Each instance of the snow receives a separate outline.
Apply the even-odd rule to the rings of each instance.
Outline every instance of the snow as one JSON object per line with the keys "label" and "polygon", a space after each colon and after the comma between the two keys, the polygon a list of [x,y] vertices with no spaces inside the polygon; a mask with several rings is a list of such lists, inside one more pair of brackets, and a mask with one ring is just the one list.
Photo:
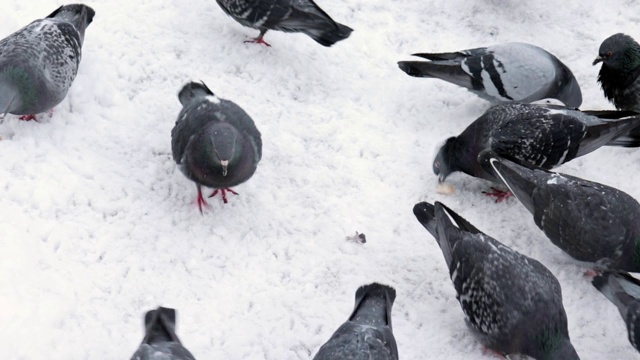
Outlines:
{"label": "snow", "polygon": [[[178,309],[177,334],[197,359],[309,359],[351,312],[357,286],[376,281],[395,286],[398,295],[393,310],[393,325],[401,359],[488,359],[466,327],[438,244],[414,218],[411,208],[416,202],[441,200],[486,233],[546,265],[560,279],[572,342],[583,360],[639,358],[627,340],[625,325],[616,310],[582,275],[588,265],[576,262],[550,243],[515,198],[499,205],[481,194],[489,184],[458,173],[449,178],[456,190],[452,195],[439,194],[431,165],[437,149],[448,136],[456,135],[490,106],[462,88],[436,80],[410,78],[395,65],[416,52],[449,51],[516,41],[532,43],[553,53],[571,68],[583,89],[583,109],[612,109],[595,81],[599,67],[591,66],[601,41],[617,31],[640,37],[634,1],[602,1],[394,0],[317,0],[333,18],[355,29],[350,38],[326,49],[304,35],[269,32],[265,38],[273,47],[242,42],[258,34],[227,17],[213,0],[89,1],[97,14],[86,32],[80,71],[66,99],[38,123],[21,121],[9,114],[0,126],[0,190],[0,335],[4,359],[128,359],[143,339],[143,312],[161,305]],[[216,197],[202,217],[195,206],[196,187],[179,172],[171,157],[170,133],[181,107],[176,95],[183,83],[202,80],[218,97],[235,101],[253,117],[264,139],[264,156],[253,179],[237,187],[226,206]],[[560,167],[561,171],[617,187],[640,200],[639,157],[634,149],[604,148]],[[0,4],[0,39],[58,7],[63,2],[46,0],[4,1]],[[356,231],[367,234],[363,246],[344,239]]]}

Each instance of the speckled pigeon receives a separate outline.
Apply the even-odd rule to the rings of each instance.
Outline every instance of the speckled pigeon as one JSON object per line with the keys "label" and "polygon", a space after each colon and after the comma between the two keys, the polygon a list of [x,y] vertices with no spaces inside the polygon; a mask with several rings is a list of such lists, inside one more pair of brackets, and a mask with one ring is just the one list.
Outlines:
{"label": "speckled pigeon", "polygon": [[312,0],[216,0],[225,13],[244,26],[260,30],[259,36],[252,40],[246,41],[260,43],[271,46],[262,39],[268,30],[277,30],[285,32],[301,32],[309,36],[314,40],[324,46],[330,46],[339,41],[348,38],[353,30],[345,25],[336,22]]}
{"label": "speckled pigeon", "polygon": [[629,274],[625,272],[606,272],[595,277],[592,281],[593,285],[617,307],[626,325],[628,332],[628,338],[633,347],[640,352],[640,281]]}
{"label": "speckled pigeon", "polygon": [[532,168],[551,169],[575,158],[589,153],[604,145],[617,146],[640,146],[640,137],[628,137],[628,132],[640,125],[640,115],[629,116],[633,112],[609,111],[580,111],[552,105],[510,104],[493,106],[471,124],[459,135],[448,139],[440,149],[433,163],[433,170],[442,183],[452,172],[461,171],[469,175],[500,183],[499,179],[479,165],[477,159],[480,152],[484,150],[492,150],[503,157]]}
{"label": "speckled pigeon", "polygon": [[602,61],[602,65],[597,80],[601,85],[605,95],[608,100],[612,101],[616,108],[622,110],[631,110],[640,112],[640,45],[630,36],[620,33],[618,33],[604,40],[599,49],[599,54],[593,62],[593,66]]}
{"label": "speckled pigeon", "polygon": [[423,202],[415,205],[413,211],[418,220],[436,239],[442,251],[466,321],[473,333],[482,344],[493,351],[506,355],[518,354],[546,360],[574,360],[579,358],[570,341],[566,315],[562,302],[562,294],[559,282],[549,270],[539,262],[515,251],[482,232],[443,204],[437,202],[433,205]]}
{"label": "speckled pigeon", "polygon": [[0,118],[9,113],[19,115],[28,115],[21,118],[25,120],[35,119],[34,115],[51,109],[63,100],[76,76],[81,58],[81,47],[83,42],[85,29],[91,23],[95,13],[93,9],[83,4],[74,4],[60,7],[44,19],[37,20],[0,41]]}
{"label": "speckled pigeon", "polygon": [[577,81],[568,67],[552,54],[536,46],[523,43],[507,43],[493,46],[464,50],[448,53],[421,53],[413,54],[431,61],[398,61],[399,68],[409,75],[417,77],[438,78],[465,88],[484,99],[495,103],[530,102],[546,99],[555,99],[570,107],[579,107],[582,102],[581,90]]}
{"label": "speckled pigeon", "polygon": [[354,309],[348,320],[337,329],[332,336],[320,349],[313,360],[347,360],[351,359],[376,360],[398,360],[398,351],[395,339],[392,332],[391,315],[392,306],[395,299],[396,293],[392,287],[375,283],[360,287],[356,292]]}
{"label": "speckled pigeon", "polygon": [[577,260],[595,263],[597,269],[609,269],[636,272],[640,272],[640,204],[633,198],[620,190],[601,184],[562,174],[524,167],[490,152],[482,152],[478,158],[482,165],[495,171],[503,182],[533,216],[536,224],[554,244]]}
{"label": "speckled pigeon", "polygon": [[216,188],[211,197],[220,192],[225,203],[227,191],[237,195],[230,187],[243,183],[253,176],[262,155],[262,144],[261,135],[250,116],[236,104],[228,100],[218,98],[204,83],[189,82],[179,91],[179,100],[183,106],[172,132],[172,148],[173,158],[185,176],[196,183],[198,193],[197,203],[201,213],[203,205],[208,206],[202,195],[201,186]]}
{"label": "speckled pigeon", "polygon": [[174,309],[169,308],[159,307],[159,309],[148,311],[145,316],[145,336],[140,346],[130,360],[195,360],[194,356],[182,345],[175,332],[175,328],[176,314]]}

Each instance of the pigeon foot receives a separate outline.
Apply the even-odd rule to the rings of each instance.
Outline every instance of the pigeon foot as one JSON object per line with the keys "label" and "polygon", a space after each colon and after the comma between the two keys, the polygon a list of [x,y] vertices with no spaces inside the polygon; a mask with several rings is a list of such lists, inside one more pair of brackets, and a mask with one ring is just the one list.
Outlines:
{"label": "pigeon foot", "polygon": [[483,191],[483,193],[487,196],[496,197],[495,203],[499,203],[513,196],[513,192],[500,190],[494,187],[491,187],[492,191],[491,192]]}
{"label": "pigeon foot", "polygon": [[228,201],[226,195],[226,193],[227,191],[235,195],[239,195],[238,193],[233,190],[229,188],[222,188],[220,189],[215,189],[215,190],[209,197],[209,198],[213,197],[219,193],[221,194],[223,201],[226,204]]}
{"label": "pigeon foot", "polygon": [[37,121],[36,116],[35,114],[30,114],[28,115],[24,115],[19,117],[19,120],[26,121]]}
{"label": "pigeon foot", "polygon": [[197,205],[201,214],[203,214],[202,206],[203,207],[210,208],[210,206],[206,201],[202,195],[202,193],[199,188],[198,190],[198,194],[196,199]]}
{"label": "pigeon foot", "polygon": [[482,353],[486,356],[496,357],[497,358],[507,360],[507,358],[502,354],[498,352],[487,347],[483,347]]}
{"label": "pigeon foot", "polygon": [[262,35],[255,38],[246,40],[243,42],[247,43],[251,43],[262,44],[268,47],[271,47],[271,45],[264,40]]}

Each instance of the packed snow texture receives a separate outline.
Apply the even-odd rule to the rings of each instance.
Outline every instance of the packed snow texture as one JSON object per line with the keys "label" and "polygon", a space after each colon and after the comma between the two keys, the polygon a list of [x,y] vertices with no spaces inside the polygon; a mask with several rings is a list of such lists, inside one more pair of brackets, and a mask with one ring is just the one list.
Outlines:
{"label": "packed snow texture", "polygon": [[[560,280],[573,344],[583,360],[637,358],[617,310],[582,276],[589,264],[579,263],[551,244],[522,205],[513,198],[499,205],[481,193],[490,183],[458,173],[447,179],[456,188],[452,195],[439,194],[431,165],[437,150],[447,137],[456,135],[491,105],[467,91],[444,81],[409,77],[397,68],[396,61],[412,59],[410,53],[451,51],[515,41],[532,43],[553,53],[572,69],[583,90],[583,109],[612,109],[595,81],[600,66],[591,66],[602,40],[619,31],[640,38],[638,7],[634,1],[362,0],[317,0],[318,4],[336,20],[355,29],[350,38],[326,49],[304,35],[269,31],[265,38],[273,47],[243,42],[259,31],[243,27],[223,13],[214,0],[87,1],[97,14],[86,31],[79,73],[66,99],[38,121],[25,122],[10,114],[0,126],[0,189],[0,331],[2,359],[129,359],[143,338],[143,313],[160,305],[177,308],[177,334],[197,359],[310,359],[351,312],[357,286],[376,281],[395,286],[398,295],[393,310],[393,325],[401,359],[488,359],[466,326],[438,244],[415,219],[411,209],[418,201],[442,201],[491,236],[546,265]],[[225,206],[218,197],[208,200],[212,207],[201,216],[195,205],[196,186],[179,172],[171,156],[170,133],[181,107],[176,94],[190,80],[203,80],[219,97],[234,101],[252,116],[262,134],[264,155],[253,178],[238,187]],[[636,149],[602,148],[557,170],[616,187],[640,200],[640,155]],[[46,0],[2,1],[0,5],[0,39],[55,10],[63,2]],[[366,245],[344,240],[358,231],[366,234]]]}

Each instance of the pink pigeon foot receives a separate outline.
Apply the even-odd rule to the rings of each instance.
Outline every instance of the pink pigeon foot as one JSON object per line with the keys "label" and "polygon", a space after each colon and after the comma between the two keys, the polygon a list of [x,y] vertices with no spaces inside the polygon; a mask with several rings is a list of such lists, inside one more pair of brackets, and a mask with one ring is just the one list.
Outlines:
{"label": "pink pigeon foot", "polygon": [[500,190],[494,187],[491,187],[492,191],[491,192],[483,191],[484,194],[488,196],[496,197],[495,203],[499,203],[507,199],[512,196],[513,196],[513,192]]}
{"label": "pink pigeon foot", "polygon": [[198,194],[196,199],[197,205],[201,214],[203,214],[203,212],[202,207],[210,208],[210,206],[206,201],[202,195],[201,189],[199,185],[198,187]]}
{"label": "pink pigeon foot", "polygon": [[583,274],[584,277],[591,280],[596,276],[600,275],[600,273],[598,270],[592,269],[587,269]]}
{"label": "pink pigeon foot", "polygon": [[486,347],[483,347],[483,348],[482,352],[484,356],[490,356],[506,360],[507,358],[502,354],[496,351]]}
{"label": "pink pigeon foot", "polygon": [[36,119],[36,115],[34,114],[30,114],[28,115],[24,115],[19,117],[19,120],[26,121],[37,121]]}
{"label": "pink pigeon foot", "polygon": [[227,200],[226,193],[227,191],[235,195],[239,195],[238,193],[233,190],[229,188],[223,188],[219,189],[216,189],[209,197],[209,198],[213,197],[219,193],[220,192],[224,203],[226,204],[228,202]]}

